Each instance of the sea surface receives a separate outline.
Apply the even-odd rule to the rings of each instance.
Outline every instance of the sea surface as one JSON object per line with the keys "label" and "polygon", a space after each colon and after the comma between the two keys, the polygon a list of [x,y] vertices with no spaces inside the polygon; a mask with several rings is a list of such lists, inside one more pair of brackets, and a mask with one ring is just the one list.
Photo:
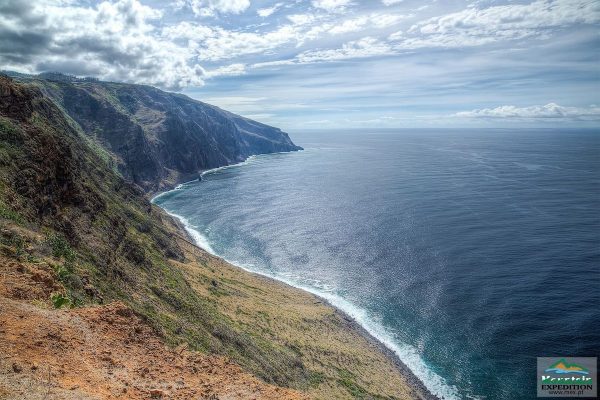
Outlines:
{"label": "sea surface", "polygon": [[599,356],[600,342],[600,132],[569,130],[366,130],[302,132],[290,135],[306,151],[252,157],[245,163],[204,173],[203,181],[187,183],[154,199],[156,203],[171,213],[181,216],[202,247],[248,270],[264,274],[318,294],[345,311],[399,355],[432,392],[443,398],[536,399],[535,376],[537,356]]}

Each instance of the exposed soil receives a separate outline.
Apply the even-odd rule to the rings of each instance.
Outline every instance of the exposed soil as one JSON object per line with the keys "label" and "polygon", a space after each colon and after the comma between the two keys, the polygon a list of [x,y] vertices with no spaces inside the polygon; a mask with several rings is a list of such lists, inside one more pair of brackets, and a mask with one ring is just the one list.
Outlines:
{"label": "exposed soil", "polygon": [[173,349],[166,347],[157,334],[125,305],[117,302],[102,306],[63,310],[50,309],[44,302],[48,299],[48,292],[58,287],[51,274],[32,264],[10,260],[0,255],[0,347],[0,399],[256,399],[304,399],[303,394],[264,383],[242,371],[240,367],[223,357],[206,355],[181,348]]}

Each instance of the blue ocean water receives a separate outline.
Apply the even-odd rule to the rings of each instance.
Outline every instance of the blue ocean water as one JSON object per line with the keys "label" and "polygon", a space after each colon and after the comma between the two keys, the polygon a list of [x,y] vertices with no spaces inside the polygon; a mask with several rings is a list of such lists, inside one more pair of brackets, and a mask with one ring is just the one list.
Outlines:
{"label": "blue ocean water", "polygon": [[436,395],[448,398],[535,399],[536,356],[598,356],[600,341],[600,132],[553,130],[415,130],[386,131],[364,130],[309,132],[290,135],[306,151],[253,157],[244,164],[208,172],[202,182],[191,182],[154,199],[161,207],[182,217],[205,248],[247,269],[272,276],[319,294],[349,313],[394,351]]}

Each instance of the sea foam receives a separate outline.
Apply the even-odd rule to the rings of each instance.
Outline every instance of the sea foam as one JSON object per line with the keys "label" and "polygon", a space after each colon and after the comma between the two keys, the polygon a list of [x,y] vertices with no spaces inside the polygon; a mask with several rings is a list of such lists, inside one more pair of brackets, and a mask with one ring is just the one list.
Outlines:
{"label": "sea foam", "polygon": [[[274,279],[296,288],[309,292],[323,299],[352,318],[372,336],[398,356],[402,363],[407,366],[431,393],[445,400],[451,400],[460,398],[457,388],[446,383],[445,379],[433,371],[420,356],[414,347],[397,341],[391,332],[369,315],[368,311],[355,305],[338,295],[332,292],[330,288],[320,284],[308,285],[300,283],[292,277],[266,273],[253,264],[249,264],[235,260],[230,260],[217,253],[211,245],[207,236],[202,234],[187,218],[164,209],[168,214],[178,219],[183,225],[186,231],[194,240],[198,246],[211,254],[222,258],[227,262],[252,273]],[[202,172],[202,177],[231,168],[249,164],[257,160],[259,156],[251,156],[242,162],[210,169]],[[161,193],[150,200],[154,203],[158,199],[172,192],[185,189],[187,184],[196,181],[192,181],[175,186],[173,190]]]}
{"label": "sea foam", "polygon": [[[183,216],[171,212],[165,209],[168,214],[178,219],[199,247],[212,254],[223,259],[227,262],[249,272],[277,280],[293,287],[309,292],[323,299],[352,318],[373,337],[396,354],[403,364],[407,366],[431,393],[445,400],[460,399],[457,388],[447,384],[444,378],[435,373],[424,361],[413,346],[398,342],[392,333],[374,319],[370,317],[368,312],[332,292],[322,285],[317,284],[309,286],[305,285],[290,277],[267,273],[258,268],[253,264],[249,264],[234,260],[230,260],[217,253],[211,245],[208,237],[203,234]],[[221,170],[232,166],[227,166],[209,171]],[[153,203],[160,195],[153,198]],[[180,190],[180,187],[173,190]]]}

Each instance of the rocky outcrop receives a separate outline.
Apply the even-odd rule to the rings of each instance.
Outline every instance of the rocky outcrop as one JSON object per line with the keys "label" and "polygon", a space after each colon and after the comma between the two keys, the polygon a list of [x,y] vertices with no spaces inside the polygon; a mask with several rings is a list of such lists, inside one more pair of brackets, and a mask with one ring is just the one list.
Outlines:
{"label": "rocky outcrop", "polygon": [[250,155],[301,150],[290,139],[288,135],[279,129],[236,115],[180,94],[170,93],[148,86],[73,79],[30,77],[20,76],[16,79],[32,82],[65,111],[87,136],[93,139],[110,153],[119,172],[128,180],[150,192],[168,188],[181,181],[196,178],[200,171],[243,161]]}

